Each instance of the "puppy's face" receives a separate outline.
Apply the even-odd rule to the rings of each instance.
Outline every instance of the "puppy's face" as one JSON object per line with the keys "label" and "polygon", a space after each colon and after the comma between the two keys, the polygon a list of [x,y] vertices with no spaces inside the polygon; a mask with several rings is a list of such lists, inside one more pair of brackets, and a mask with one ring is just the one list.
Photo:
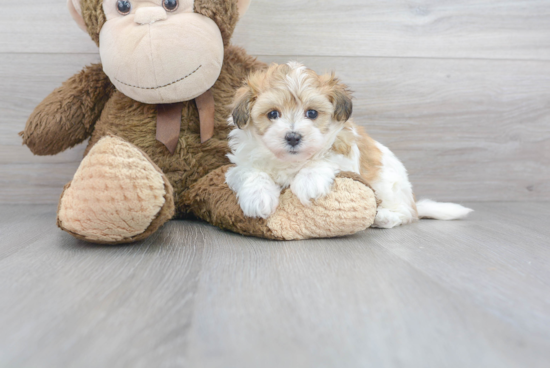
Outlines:
{"label": "puppy's face", "polygon": [[336,135],[350,117],[352,112],[352,102],[347,88],[332,75],[321,76],[297,63],[291,63],[280,65],[273,65],[266,71],[251,76],[244,87],[239,90],[234,104],[233,117],[234,123],[241,129],[250,129],[279,160],[298,162],[304,161],[321,152],[326,151],[332,146]]}

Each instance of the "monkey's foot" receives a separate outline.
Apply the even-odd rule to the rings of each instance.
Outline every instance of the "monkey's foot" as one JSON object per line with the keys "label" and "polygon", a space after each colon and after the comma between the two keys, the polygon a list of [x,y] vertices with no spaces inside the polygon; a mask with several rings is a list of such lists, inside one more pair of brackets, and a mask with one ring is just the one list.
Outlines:
{"label": "monkey's foot", "polygon": [[330,238],[351,235],[369,228],[374,222],[377,209],[377,202],[373,190],[357,175],[350,173],[343,173],[336,178],[331,192],[326,196],[316,200],[309,206],[305,206],[291,190],[287,190],[281,195],[278,209],[267,221],[267,226],[276,237],[286,240],[296,240],[314,238]]}
{"label": "monkey's foot", "polygon": [[173,189],[168,180],[162,172],[143,152],[133,145],[119,138],[108,136],[100,140],[90,151],[81,164],[72,181],[66,185],[60,200],[58,210],[58,226],[78,238],[92,243],[113,244],[128,243],[144,239],[153,233],[174,215]]}
{"label": "monkey's foot", "polygon": [[373,224],[376,215],[377,203],[373,191],[358,175],[350,173],[342,173],[336,179],[331,193],[308,206],[303,205],[299,199],[288,189],[281,194],[279,205],[274,214],[266,220],[246,217],[242,212],[235,194],[225,183],[225,174],[230,166],[226,166],[214,171],[192,186],[184,195],[184,200],[195,215],[219,227],[243,234],[279,240],[296,240],[312,238],[326,238],[350,235],[366,229]]}

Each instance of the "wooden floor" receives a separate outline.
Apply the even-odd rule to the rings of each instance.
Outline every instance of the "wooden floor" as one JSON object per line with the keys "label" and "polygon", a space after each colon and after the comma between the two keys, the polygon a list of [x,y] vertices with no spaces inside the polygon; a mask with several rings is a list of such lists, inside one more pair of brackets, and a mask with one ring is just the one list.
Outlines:
{"label": "wooden floor", "polygon": [[89,245],[55,229],[55,206],[1,206],[0,216],[0,367],[263,367],[500,367],[550,367],[550,203],[470,203],[477,210],[467,221],[451,222],[427,221],[392,230],[372,230],[344,239],[281,243],[237,236],[198,222],[172,222],[147,241],[132,246],[110,247]]}

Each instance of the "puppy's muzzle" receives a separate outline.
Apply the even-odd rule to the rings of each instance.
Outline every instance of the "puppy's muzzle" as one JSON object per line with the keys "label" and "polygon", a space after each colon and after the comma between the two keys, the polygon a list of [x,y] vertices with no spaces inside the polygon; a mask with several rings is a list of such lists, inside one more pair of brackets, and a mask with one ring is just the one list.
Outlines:
{"label": "puppy's muzzle", "polygon": [[294,148],[300,144],[302,140],[302,135],[298,133],[294,132],[289,132],[285,137],[286,142],[287,140],[288,145]]}

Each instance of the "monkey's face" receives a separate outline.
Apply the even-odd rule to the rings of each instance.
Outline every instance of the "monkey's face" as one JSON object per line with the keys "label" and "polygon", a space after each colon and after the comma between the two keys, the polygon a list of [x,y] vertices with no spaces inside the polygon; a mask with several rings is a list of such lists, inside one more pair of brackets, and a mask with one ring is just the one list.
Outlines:
{"label": "monkey's face", "polygon": [[194,0],[103,0],[103,9],[107,20],[103,26],[99,35],[100,53],[104,70],[118,90],[134,100],[149,104],[172,103],[194,99],[211,88],[220,75],[224,54],[224,46],[221,31],[213,20],[205,16],[194,12]]}

